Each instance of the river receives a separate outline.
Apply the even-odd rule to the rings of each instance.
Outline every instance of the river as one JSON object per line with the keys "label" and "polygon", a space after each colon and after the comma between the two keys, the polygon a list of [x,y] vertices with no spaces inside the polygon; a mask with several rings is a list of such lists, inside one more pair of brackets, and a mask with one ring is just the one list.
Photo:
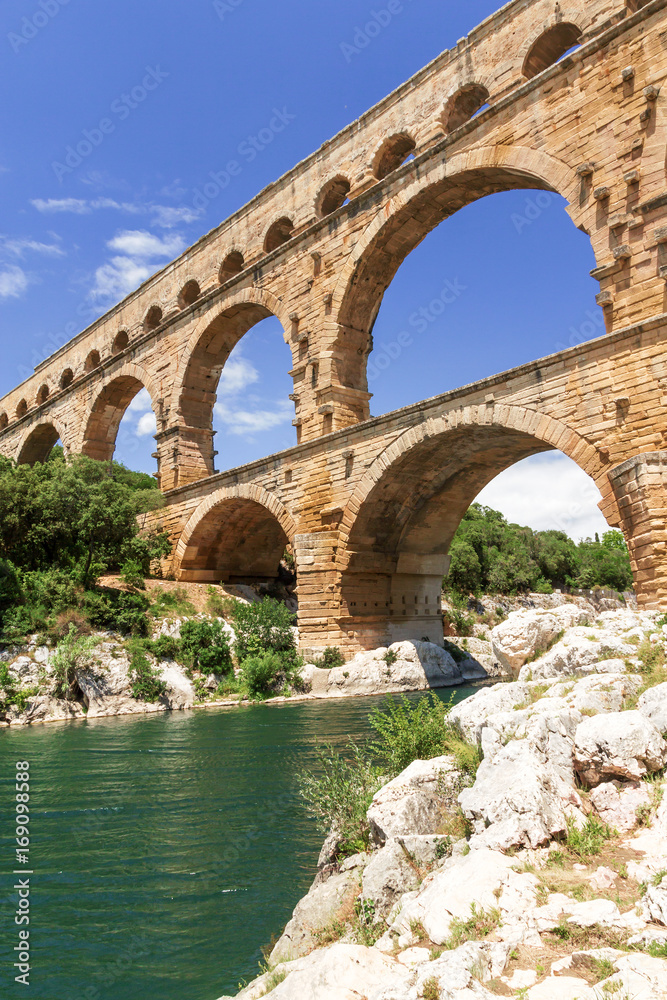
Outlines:
{"label": "river", "polygon": [[[278,935],[313,878],[322,838],[298,797],[295,776],[298,768],[314,766],[316,745],[327,741],[337,745],[369,735],[368,715],[379,699],[348,699],[149,716],[113,718],[0,731],[2,879],[0,977],[2,997],[27,995],[44,1000],[215,1000],[257,975],[262,946]],[[12,949],[19,937],[13,921],[17,900],[13,885],[14,846],[12,824],[15,762],[30,761],[31,800],[30,988],[14,983]],[[473,692],[469,687],[455,691],[457,701]]]}

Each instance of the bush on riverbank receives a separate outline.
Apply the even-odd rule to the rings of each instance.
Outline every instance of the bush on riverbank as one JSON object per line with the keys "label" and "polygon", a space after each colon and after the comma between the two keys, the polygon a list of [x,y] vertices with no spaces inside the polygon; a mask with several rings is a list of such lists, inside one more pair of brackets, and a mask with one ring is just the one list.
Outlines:
{"label": "bush on riverbank", "polygon": [[481,753],[478,747],[467,742],[447,718],[453,702],[444,703],[432,692],[414,702],[403,695],[399,700],[387,695],[382,708],[375,708],[368,719],[376,735],[362,747],[350,742],[342,753],[328,744],[318,749],[316,770],[302,771],[298,776],[301,797],[325,834],[334,831],[339,842],[338,856],[343,857],[368,849],[370,830],[366,815],[374,794],[382,785],[399,774],[415,760],[425,760],[444,755],[453,755],[460,770],[473,779],[481,762]]}

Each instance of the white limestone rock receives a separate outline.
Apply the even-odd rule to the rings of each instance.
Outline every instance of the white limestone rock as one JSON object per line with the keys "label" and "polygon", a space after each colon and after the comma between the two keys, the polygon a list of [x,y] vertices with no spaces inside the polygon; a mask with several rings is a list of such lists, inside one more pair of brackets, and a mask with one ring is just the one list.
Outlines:
{"label": "white limestone rock", "polygon": [[383,845],[387,839],[415,835],[430,835],[438,833],[448,808],[448,800],[455,797],[454,793],[463,778],[452,756],[443,756],[426,761],[415,761],[399,775],[376,793],[367,812],[372,838],[376,844]]}
{"label": "white limestone rock", "polygon": [[324,881],[316,880],[307,895],[299,901],[283,933],[271,952],[270,961],[272,965],[293,960],[308,954],[317,946],[316,932],[331,923],[337,916],[344,905],[351,900],[358,891],[360,876],[368,857],[357,855],[352,863],[345,870],[331,876]]}
{"label": "white limestone rock", "polygon": [[627,643],[622,636],[610,631],[587,627],[579,627],[568,630],[563,638],[538,660],[522,668],[519,675],[522,680],[531,677],[534,681],[566,676],[581,676],[594,673],[619,672],[619,662],[625,665],[625,659],[636,656],[636,646]]}
{"label": "white limestone rock", "polygon": [[598,815],[606,824],[620,832],[626,832],[632,830],[637,824],[637,812],[642,807],[649,806],[652,800],[650,792],[645,783],[637,782],[622,782],[617,780],[610,782],[603,782],[591,790],[590,799],[593,806]]}
{"label": "white limestone rock", "polygon": [[373,904],[375,917],[379,919],[387,916],[397,901],[404,893],[415,890],[419,886],[420,880],[415,864],[411,860],[405,848],[396,839],[388,839],[384,847],[373,854],[363,873],[362,880],[362,897]]}
{"label": "white limestone rock", "polygon": [[512,612],[504,622],[494,628],[491,634],[493,651],[496,658],[505,669],[516,674],[526,662],[541,651],[546,651],[550,644],[564,630],[588,621],[587,613],[573,604],[566,604],[550,610],[529,610]]}
{"label": "white limestone rock", "polygon": [[575,738],[575,767],[581,779],[591,788],[607,779],[620,778],[637,779],[664,767],[667,762],[667,744],[653,724],[638,711],[628,711],[585,718],[577,728]]}
{"label": "white limestone rock", "polygon": [[6,713],[6,719],[11,724],[30,724],[72,720],[86,717],[83,706],[77,702],[57,698],[51,694],[37,694],[29,699],[24,712],[20,712],[16,706],[10,706]]}
{"label": "white limestone rock", "polygon": [[[444,648],[429,642],[403,641],[386,648],[360,653],[343,666],[329,670],[326,695],[338,697],[342,695],[366,695],[413,690],[424,690],[463,683],[464,679],[461,669],[451,655]],[[395,662],[387,663],[384,658],[389,651],[397,656]]]}
{"label": "white limestone rock", "polygon": [[[530,688],[528,684],[523,682],[510,682],[480,688],[475,694],[454,706],[449,714],[449,720],[458,726],[464,736],[472,742],[481,742],[481,731],[487,726],[497,727],[493,724],[493,720],[509,715],[516,721],[516,709],[526,704],[529,699]],[[524,717],[528,719],[528,712]]]}
{"label": "white limestone rock", "polygon": [[664,877],[658,886],[650,885],[643,898],[642,905],[643,913],[646,919],[667,927],[667,877]]}
{"label": "white limestone rock", "polygon": [[667,733],[667,682],[650,688],[640,696],[637,705],[637,710],[654,724],[659,731],[664,734]]}

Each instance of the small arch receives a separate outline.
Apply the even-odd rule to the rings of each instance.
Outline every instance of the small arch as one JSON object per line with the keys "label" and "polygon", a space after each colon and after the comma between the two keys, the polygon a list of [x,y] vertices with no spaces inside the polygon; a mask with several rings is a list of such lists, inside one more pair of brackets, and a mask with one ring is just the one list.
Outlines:
{"label": "small arch", "polygon": [[468,122],[487,104],[490,96],[486,87],[473,83],[463,87],[452,96],[447,102],[443,116],[441,120],[446,133],[450,133]]}
{"label": "small arch", "polygon": [[25,416],[28,410],[28,406],[26,401],[23,397],[19,402],[16,408],[16,416],[18,420]]}
{"label": "small arch", "polygon": [[225,258],[222,263],[219,270],[219,280],[221,284],[225,283],[227,280],[243,271],[245,267],[245,261],[243,255],[240,251],[231,251]]}
{"label": "small arch", "polygon": [[194,304],[201,297],[201,289],[199,284],[195,279],[191,279],[183,287],[178,297],[178,304],[180,309],[184,309]]}
{"label": "small arch", "polygon": [[9,421],[8,416],[6,412],[2,412],[0,415],[0,431],[5,429],[8,425]]}
{"label": "small arch", "polygon": [[32,466],[38,463],[44,463],[48,458],[53,448],[60,439],[60,432],[52,422],[43,423],[32,429],[23,442],[18,453],[17,464],[22,465],[28,465]]}
{"label": "small arch", "polygon": [[399,167],[415,151],[416,143],[408,133],[399,133],[386,139],[383,143],[375,157],[372,168],[374,176],[379,180],[383,179]]}
{"label": "small arch", "polygon": [[151,306],[146,315],[144,322],[144,330],[147,332],[154,330],[161,324],[163,316],[162,309],[156,305]]}
{"label": "small arch", "polygon": [[48,384],[43,384],[38,391],[36,399],[37,405],[40,406],[44,404],[48,399],[50,394],[50,390]]}
{"label": "small arch", "polygon": [[319,217],[323,218],[333,213],[343,206],[348,199],[351,186],[349,180],[343,176],[337,176],[328,182],[319,194],[316,205],[316,211]]}
{"label": "small arch", "polygon": [[92,350],[88,355],[85,362],[84,369],[86,373],[91,372],[98,367],[101,363],[100,353],[96,350]]}
{"label": "small arch", "polygon": [[112,347],[112,353],[114,356],[123,352],[128,347],[129,341],[129,335],[127,331],[121,329],[114,339]]}
{"label": "small arch", "polygon": [[157,396],[155,387],[145,373],[135,365],[131,364],[125,367],[113,378],[104,385],[97,395],[89,412],[77,450],[90,457],[100,461],[110,461],[114,453],[119,425],[129,405],[142,389],[146,388],[151,398],[151,407],[155,414]]}
{"label": "small arch", "polygon": [[277,578],[279,571],[279,564],[286,545],[294,538],[295,527],[291,516],[277,498],[260,487],[242,485],[217,491],[201,503],[184,528],[175,553],[175,569],[178,580],[249,582]]}
{"label": "small arch", "polygon": [[544,31],[532,45],[525,59],[522,72],[524,77],[531,79],[559,61],[568,51],[579,44],[581,37],[581,29],[576,25],[570,22],[561,22]]}
{"label": "small arch", "polygon": [[68,388],[72,384],[74,377],[73,372],[71,368],[68,368],[63,371],[59,383],[61,390]]}
{"label": "small arch", "polygon": [[265,237],[264,250],[269,253],[277,249],[291,239],[294,231],[294,225],[291,219],[287,217],[282,217],[271,225]]}

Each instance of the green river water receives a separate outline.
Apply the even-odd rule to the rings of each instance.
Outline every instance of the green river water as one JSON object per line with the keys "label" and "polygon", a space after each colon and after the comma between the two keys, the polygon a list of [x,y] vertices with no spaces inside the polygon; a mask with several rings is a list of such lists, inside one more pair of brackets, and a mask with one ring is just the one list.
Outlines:
{"label": "green river water", "polygon": [[[0,899],[0,997],[59,1000],[215,1000],[257,975],[262,945],[280,933],[293,908],[313,880],[322,837],[297,796],[296,770],[314,765],[316,745],[327,740],[337,745],[369,735],[367,716],[378,699],[344,700],[115,718],[0,731],[0,837],[2,884]],[[13,948],[17,943],[13,818],[15,762],[29,761],[31,780],[30,911],[31,970],[29,987],[14,983]],[[469,687],[455,691],[457,701],[473,692]]]}

